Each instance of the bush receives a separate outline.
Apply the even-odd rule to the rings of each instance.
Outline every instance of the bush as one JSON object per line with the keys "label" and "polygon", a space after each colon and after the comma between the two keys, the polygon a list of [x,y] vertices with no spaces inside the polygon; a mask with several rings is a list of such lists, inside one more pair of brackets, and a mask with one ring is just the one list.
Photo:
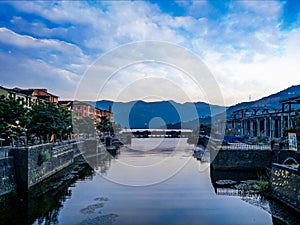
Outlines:
{"label": "bush", "polygon": [[44,150],[46,151],[41,151],[38,157],[38,165],[40,166],[45,162],[49,161],[50,159],[50,155],[48,151],[49,150]]}

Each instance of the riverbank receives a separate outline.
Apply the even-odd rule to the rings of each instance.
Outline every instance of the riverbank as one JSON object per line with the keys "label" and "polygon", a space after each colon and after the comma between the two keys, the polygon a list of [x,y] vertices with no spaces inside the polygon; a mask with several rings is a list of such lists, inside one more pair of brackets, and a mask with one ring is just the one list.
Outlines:
{"label": "riverbank", "polygon": [[[276,217],[274,209],[269,200],[260,198],[254,194],[241,196],[216,193],[212,181],[209,162],[196,160],[192,157],[193,149],[184,142],[180,142],[178,147],[173,140],[169,140],[158,148],[148,150],[143,149],[143,143],[149,143],[151,139],[136,141],[120,151],[119,155],[113,157],[105,151],[96,153],[86,151],[83,159],[93,163],[87,165],[87,168],[82,170],[78,166],[68,171],[75,163],[74,163],[40,183],[30,188],[27,192],[22,194],[18,193],[16,197],[0,205],[0,216],[2,224],[111,224],[119,225],[128,224],[183,224],[187,223],[198,225],[199,221],[204,225],[238,225],[242,224],[253,225],[282,225]],[[170,171],[164,179],[157,179],[166,169],[184,162],[184,166]],[[148,182],[155,178],[157,182]],[[119,181],[127,181],[126,185]],[[137,183],[141,186],[129,185]],[[166,165],[161,167],[162,162]]]}
{"label": "riverbank", "polygon": [[93,140],[77,141],[73,140],[71,141],[67,141],[57,144],[50,143],[25,147],[6,148],[1,150],[0,167],[0,180],[1,184],[0,189],[0,196],[14,191],[21,192],[25,192],[30,188],[36,185],[74,163],[75,159],[84,153],[83,149],[87,150],[96,151],[95,146],[97,146],[97,141]]}
{"label": "riverbank", "polygon": [[[243,180],[248,180],[255,179],[259,181],[261,175],[265,176],[266,183],[262,181],[260,184],[264,190],[268,190],[264,194],[270,201],[278,203],[281,208],[285,208],[293,213],[289,214],[299,214],[300,210],[300,201],[299,197],[300,177],[298,163],[300,160],[300,153],[295,151],[287,150],[241,150],[232,149],[230,150],[211,150],[212,161],[211,166],[212,182],[215,184],[223,180],[223,186],[233,186],[227,190],[230,193],[241,192],[245,193],[246,190],[241,190],[241,187],[245,187],[252,190],[256,186],[260,188],[258,184],[250,188],[249,185],[235,186],[235,182],[224,182],[229,179],[239,183]],[[299,223],[293,223],[291,218],[287,224],[300,224],[299,218],[295,218]],[[285,220],[284,216],[278,216],[277,220],[284,222]]]}
{"label": "riverbank", "polygon": [[0,224],[32,224],[38,220],[43,220],[47,218],[54,222],[58,212],[65,200],[69,198],[71,194],[69,187],[80,180],[84,180],[93,176],[94,172],[92,168],[87,164],[82,156],[80,156],[75,158],[73,163],[60,171],[24,192],[12,192],[3,196],[0,196]]}

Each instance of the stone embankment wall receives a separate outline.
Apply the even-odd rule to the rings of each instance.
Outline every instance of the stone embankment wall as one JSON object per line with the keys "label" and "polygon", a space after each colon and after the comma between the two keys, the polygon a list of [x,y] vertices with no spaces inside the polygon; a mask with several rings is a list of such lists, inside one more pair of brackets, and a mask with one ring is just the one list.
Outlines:
{"label": "stone embankment wall", "polygon": [[300,153],[294,151],[288,150],[221,150],[217,151],[212,149],[210,152],[210,156],[212,161],[212,169],[219,170],[255,171],[259,170],[263,170],[267,168],[271,168],[273,163],[277,163],[282,164],[287,157],[292,157],[300,163]]}
{"label": "stone embankment wall", "polygon": [[35,146],[11,148],[5,150],[0,150],[0,195],[2,195],[18,189],[20,191],[26,191],[31,187],[49,177],[73,163],[74,159],[75,158],[83,153],[80,152],[85,148],[85,142],[74,142],[72,143],[66,142],[56,146],[52,144],[44,144]]}
{"label": "stone embankment wall", "polygon": [[212,162],[212,169],[219,170],[225,170],[248,171],[254,171],[263,170],[266,168],[270,168],[272,163],[272,154],[273,154],[271,150],[222,150],[218,151],[212,150],[210,151]]}
{"label": "stone embankment wall", "polygon": [[10,148],[1,148],[0,151],[0,195],[8,193],[16,189],[16,182],[15,177],[14,162],[13,157],[9,156]]}
{"label": "stone embankment wall", "polygon": [[272,166],[271,175],[271,182],[272,196],[279,200],[280,201],[293,208],[300,212],[300,174],[299,169],[292,168],[288,166],[278,164],[274,163]]}
{"label": "stone embankment wall", "polygon": [[293,159],[300,163],[300,153],[289,150],[238,150],[219,150],[221,151],[211,150],[210,152],[212,161],[211,166],[211,177],[213,182],[221,178],[222,179],[235,179],[239,172],[243,171],[250,175],[252,172],[265,171],[270,168],[270,179],[272,195],[276,199],[300,212],[300,170],[287,165],[283,165],[286,159]]}
{"label": "stone embankment wall", "polygon": [[12,154],[15,161],[16,181],[19,189],[26,190],[32,186],[38,183],[57,172],[69,165],[73,162],[74,157],[74,153],[73,149],[75,144],[68,144],[60,146],[53,146],[53,144],[44,144],[42,145],[16,148],[12,150]]}

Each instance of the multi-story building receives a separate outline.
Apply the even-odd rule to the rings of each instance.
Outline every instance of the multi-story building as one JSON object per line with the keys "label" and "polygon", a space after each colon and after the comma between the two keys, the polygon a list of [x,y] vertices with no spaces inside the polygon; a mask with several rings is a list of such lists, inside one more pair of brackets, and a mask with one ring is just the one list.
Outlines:
{"label": "multi-story building", "polygon": [[48,92],[47,89],[35,89],[31,88],[27,89],[13,88],[12,91],[16,93],[21,94],[19,93],[29,96],[31,96],[32,99],[36,99],[43,100],[55,103],[58,103],[58,99],[59,97]]}
{"label": "multi-story building", "polygon": [[58,101],[58,96],[52,94],[47,91],[47,89],[25,89],[15,88],[11,89],[0,86],[0,96],[11,97],[15,99],[21,100],[21,101],[24,105],[29,107],[33,104],[35,104],[42,101],[49,101],[55,103],[59,102]]}
{"label": "multi-story building", "polygon": [[100,122],[102,116],[104,116],[108,118],[110,122],[114,122],[114,116],[110,106],[109,109],[109,110],[100,109],[89,104],[83,102],[77,101],[59,101],[59,104],[68,108],[73,111],[73,115],[75,118],[88,117],[93,118],[97,124],[97,122]]}

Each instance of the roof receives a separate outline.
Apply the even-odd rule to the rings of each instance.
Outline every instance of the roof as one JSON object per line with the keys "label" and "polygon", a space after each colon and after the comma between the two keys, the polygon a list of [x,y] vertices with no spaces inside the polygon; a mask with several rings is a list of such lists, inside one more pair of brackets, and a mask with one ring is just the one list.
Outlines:
{"label": "roof", "polygon": [[[47,96],[57,97],[57,98],[60,96],[57,96],[48,92],[47,89],[43,88],[35,88],[37,89],[33,88],[24,89],[18,88],[17,87],[12,89],[11,90],[18,93],[22,93],[28,95],[40,97],[39,96],[49,97]],[[36,93],[37,92],[39,93]]]}

